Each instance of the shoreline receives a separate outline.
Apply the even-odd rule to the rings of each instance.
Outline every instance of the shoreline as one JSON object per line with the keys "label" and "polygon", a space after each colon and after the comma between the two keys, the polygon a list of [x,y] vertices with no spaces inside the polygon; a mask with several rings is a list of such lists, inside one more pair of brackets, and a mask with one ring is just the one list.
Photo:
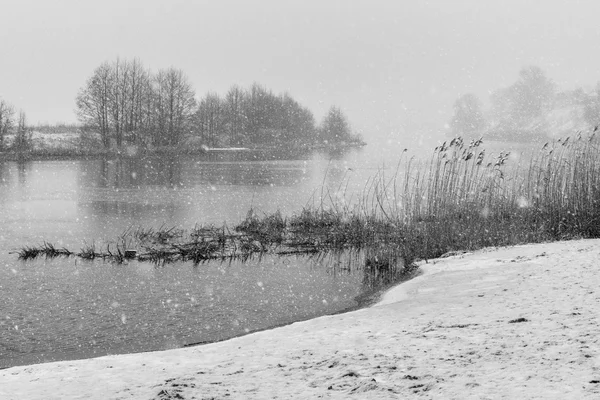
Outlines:
{"label": "shoreline", "polygon": [[423,273],[385,292],[378,302],[369,307],[341,314],[325,316],[216,343],[171,350],[15,367],[0,371],[0,397],[11,399],[191,398],[197,396],[268,399],[276,396],[287,398],[346,398],[350,397],[376,399],[423,397],[428,398],[600,398],[600,342],[595,333],[600,320],[600,277],[597,273],[597,260],[600,256],[600,239],[586,239],[480,250],[422,263]]}
{"label": "shoreline", "polygon": [[280,152],[291,155],[321,150],[328,151],[340,151],[361,148],[368,144],[364,142],[359,143],[302,145],[288,147],[282,146],[262,147],[227,147],[219,148],[197,147],[161,147],[153,149],[133,148],[124,148],[120,150],[113,149],[107,150],[103,149],[97,150],[78,150],[58,147],[24,152],[8,151],[0,151],[0,161],[35,161],[58,160],[75,161],[85,159],[91,159],[108,158],[113,159],[122,158],[126,159],[131,158],[165,156],[178,156],[182,155],[191,156],[228,155],[259,155],[276,154]]}

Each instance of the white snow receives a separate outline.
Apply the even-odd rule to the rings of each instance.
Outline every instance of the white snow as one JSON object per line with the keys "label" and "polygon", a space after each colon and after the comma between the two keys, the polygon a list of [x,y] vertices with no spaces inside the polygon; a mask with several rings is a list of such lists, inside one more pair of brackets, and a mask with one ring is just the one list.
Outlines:
{"label": "white snow", "polygon": [[[45,133],[35,130],[32,132],[31,139],[35,149],[64,148],[75,148],[81,136],[77,133],[64,132],[62,133]],[[5,137],[7,146],[11,146],[16,137],[13,133]]]}
{"label": "white snow", "polygon": [[286,398],[383,399],[410,398],[460,399],[600,399],[600,354],[598,328],[600,312],[600,240],[572,241],[486,250],[422,263],[423,274],[390,290],[372,307],[344,314],[323,317],[218,343],[190,348],[16,367],[0,371],[0,399],[257,399]]}

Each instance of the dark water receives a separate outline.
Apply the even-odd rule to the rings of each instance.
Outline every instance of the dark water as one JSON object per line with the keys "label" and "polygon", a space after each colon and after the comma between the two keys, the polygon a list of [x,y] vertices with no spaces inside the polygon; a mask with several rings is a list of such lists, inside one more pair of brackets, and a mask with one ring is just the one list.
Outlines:
{"label": "dark water", "polygon": [[381,167],[384,160],[364,148],[345,152],[297,154],[288,159],[233,155],[202,157],[156,157],[107,160],[0,162],[0,367],[106,354],[173,348],[192,343],[218,340],[261,329],[346,309],[358,305],[356,297],[369,290],[361,273],[338,267],[350,261],[299,257],[269,257],[244,263],[210,263],[198,266],[182,263],[160,267],[135,261],[125,265],[69,259],[19,261],[13,251],[26,244],[33,245],[46,241],[75,250],[90,242],[98,244],[114,239],[129,227],[178,227],[190,230],[195,224],[234,224],[242,220],[250,208],[263,212],[281,211],[285,214],[293,213],[327,193],[333,197],[361,191],[367,179]]}

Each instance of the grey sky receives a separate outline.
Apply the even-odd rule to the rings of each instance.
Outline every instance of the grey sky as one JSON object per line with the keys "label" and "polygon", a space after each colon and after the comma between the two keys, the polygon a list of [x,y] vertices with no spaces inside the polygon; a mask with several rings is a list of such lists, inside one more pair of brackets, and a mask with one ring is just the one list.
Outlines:
{"label": "grey sky", "polygon": [[312,110],[319,120],[331,104],[340,105],[355,126],[367,138],[405,130],[439,130],[451,114],[451,105],[458,95],[472,91],[485,100],[489,91],[515,82],[520,67],[536,64],[562,87],[593,84],[600,79],[600,1],[524,0],[491,1],[483,0],[382,1],[370,0],[239,1],[81,0],[2,0],[0,71],[0,96],[27,112],[30,122],[75,122],[74,101],[77,91],[100,63],[107,60],[138,57],[151,70],[172,66],[183,69],[188,75],[199,97],[212,90],[222,94],[234,83],[246,86],[256,81],[277,92],[287,91]]}

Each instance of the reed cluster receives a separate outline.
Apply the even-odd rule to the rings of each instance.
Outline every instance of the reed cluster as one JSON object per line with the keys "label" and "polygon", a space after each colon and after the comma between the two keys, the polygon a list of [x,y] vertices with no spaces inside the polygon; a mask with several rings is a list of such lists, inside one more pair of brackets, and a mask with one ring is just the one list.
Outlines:
{"label": "reed cluster", "polygon": [[74,254],[72,252],[64,248],[57,248],[49,242],[45,242],[41,245],[36,247],[34,246],[26,246],[20,249],[18,253],[19,258],[25,260],[34,259],[42,255],[48,258],[52,258],[62,256],[70,256]]}
{"label": "reed cluster", "polygon": [[509,153],[501,152],[496,155],[487,156],[480,139],[466,144],[460,137],[436,148],[428,164],[419,164],[413,159],[407,159],[392,177],[387,179],[381,171],[367,187],[361,201],[350,213],[392,224],[401,232],[402,244],[415,258],[425,259],[438,257],[450,251],[479,249],[483,247],[600,236],[600,151],[598,135],[594,132],[586,135],[579,133],[574,137],[547,143],[526,162],[512,160]]}

